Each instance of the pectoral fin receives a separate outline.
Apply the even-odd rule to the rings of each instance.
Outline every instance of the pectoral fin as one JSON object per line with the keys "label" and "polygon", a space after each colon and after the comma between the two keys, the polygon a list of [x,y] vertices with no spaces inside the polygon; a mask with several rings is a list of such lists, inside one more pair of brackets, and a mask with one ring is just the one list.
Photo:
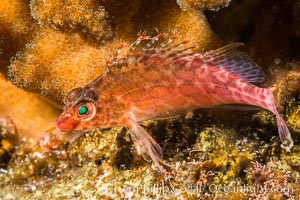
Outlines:
{"label": "pectoral fin", "polygon": [[123,125],[127,127],[131,133],[132,139],[137,150],[139,154],[143,154],[146,153],[150,156],[156,167],[160,169],[160,171],[165,171],[165,170],[161,164],[163,163],[162,154],[162,150],[158,143],[138,124],[133,113],[128,113],[120,119]]}

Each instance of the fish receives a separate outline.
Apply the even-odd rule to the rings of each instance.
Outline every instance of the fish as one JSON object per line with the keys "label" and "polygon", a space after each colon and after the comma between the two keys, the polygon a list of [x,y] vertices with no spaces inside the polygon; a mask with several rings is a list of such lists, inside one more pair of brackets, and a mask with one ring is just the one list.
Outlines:
{"label": "fish", "polygon": [[233,43],[217,49],[204,52],[193,52],[194,45],[188,46],[188,41],[177,42],[177,37],[158,32],[157,36],[148,36],[144,33],[140,33],[137,40],[131,44],[126,56],[121,58],[116,57],[109,62],[107,71],[83,87],[74,89],[69,92],[63,112],[55,122],[57,129],[63,132],[69,132],[75,130],[90,130],[98,128],[103,129],[120,126],[128,129],[138,154],[148,155],[159,170],[163,171],[166,164],[163,160],[161,147],[153,138],[138,122],[146,120],[152,120],[172,117],[184,114],[196,109],[217,107],[223,105],[248,105],[268,110],[275,115],[282,147],[289,151],[294,144],[287,126],[277,110],[273,94],[271,89],[260,87],[256,85],[265,81],[265,76],[261,68],[245,52],[238,50],[242,43]]}

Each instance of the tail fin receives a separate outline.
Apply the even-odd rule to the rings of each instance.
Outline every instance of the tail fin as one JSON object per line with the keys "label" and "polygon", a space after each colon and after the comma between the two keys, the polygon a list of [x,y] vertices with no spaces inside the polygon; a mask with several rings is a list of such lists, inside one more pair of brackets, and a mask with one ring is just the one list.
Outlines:
{"label": "tail fin", "polygon": [[293,141],[291,137],[290,133],[285,122],[279,114],[278,112],[275,113],[276,117],[277,123],[279,135],[280,139],[282,143],[281,147],[285,149],[289,152],[290,150],[293,146]]}
{"label": "tail fin", "polygon": [[261,90],[263,90],[262,94],[265,94],[266,99],[264,103],[266,104],[260,106],[272,112],[276,117],[277,124],[279,136],[282,143],[281,147],[285,149],[289,152],[290,150],[293,146],[293,141],[291,137],[290,133],[286,124],[283,118],[281,117],[276,108],[275,102],[273,94],[271,90],[267,88],[261,88]]}

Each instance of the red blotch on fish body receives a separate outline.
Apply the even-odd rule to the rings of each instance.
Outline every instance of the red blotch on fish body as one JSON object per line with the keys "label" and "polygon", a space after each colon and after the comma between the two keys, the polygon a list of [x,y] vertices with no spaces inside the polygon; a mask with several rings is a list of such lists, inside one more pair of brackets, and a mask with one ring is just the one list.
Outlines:
{"label": "red blotch on fish body", "polygon": [[260,96],[259,96],[261,100],[265,100],[266,98],[264,94],[260,94]]}

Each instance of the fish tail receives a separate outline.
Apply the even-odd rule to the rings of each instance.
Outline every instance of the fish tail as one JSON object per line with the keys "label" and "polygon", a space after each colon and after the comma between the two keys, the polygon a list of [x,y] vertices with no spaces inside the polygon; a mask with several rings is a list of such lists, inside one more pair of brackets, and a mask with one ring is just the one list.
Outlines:
{"label": "fish tail", "polygon": [[[276,108],[276,106],[274,96],[272,90],[267,88],[259,88],[257,92],[261,98],[258,98],[259,103],[258,101],[257,105],[272,112],[276,117],[276,121],[278,130],[279,137],[282,144],[280,146],[288,151],[293,147],[294,143],[289,130],[284,120],[280,115]],[[264,99],[263,101],[261,100]]]}
{"label": "fish tail", "polygon": [[265,91],[262,93],[264,93],[267,99],[266,98],[266,103],[267,107],[263,106],[262,107],[269,110],[276,116],[276,120],[278,129],[279,137],[281,141],[281,147],[285,149],[289,152],[290,150],[293,146],[293,140],[291,137],[291,135],[287,126],[284,120],[279,113],[276,108],[275,102],[273,94],[271,90],[266,88],[261,88]]}
{"label": "fish tail", "polygon": [[276,114],[275,112],[277,123],[279,136],[281,141],[282,142],[281,147],[285,149],[289,152],[290,150],[293,146],[293,141],[291,137],[291,135],[285,122],[278,112],[276,110]]}

